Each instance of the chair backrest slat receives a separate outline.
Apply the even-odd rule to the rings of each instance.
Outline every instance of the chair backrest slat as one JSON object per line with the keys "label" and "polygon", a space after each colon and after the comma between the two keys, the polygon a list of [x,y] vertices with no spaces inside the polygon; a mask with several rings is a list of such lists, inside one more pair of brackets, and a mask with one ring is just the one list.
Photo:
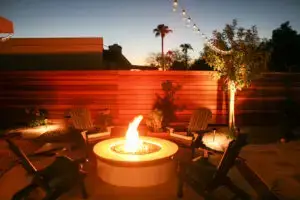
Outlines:
{"label": "chair backrest slat", "polygon": [[37,170],[30,161],[23,151],[14,144],[11,140],[7,139],[6,140],[6,141],[8,144],[10,150],[19,158],[24,169],[30,174],[34,174],[38,171]]}
{"label": "chair backrest slat", "polygon": [[242,148],[242,147],[246,145],[247,135],[245,134],[238,134],[237,138],[229,143],[228,147],[225,151],[220,162],[218,166],[217,171],[215,174],[214,179],[221,179],[226,176],[230,169],[231,168],[233,167],[240,152]]}
{"label": "chair backrest slat", "polygon": [[188,130],[191,131],[198,131],[207,129],[208,123],[209,121],[212,117],[212,113],[209,109],[205,108],[200,108],[196,110],[195,110],[192,115],[188,126]]}
{"label": "chair backrest slat", "polygon": [[93,128],[93,124],[90,111],[86,108],[73,108],[70,113],[73,124],[76,129],[85,130],[87,130]]}

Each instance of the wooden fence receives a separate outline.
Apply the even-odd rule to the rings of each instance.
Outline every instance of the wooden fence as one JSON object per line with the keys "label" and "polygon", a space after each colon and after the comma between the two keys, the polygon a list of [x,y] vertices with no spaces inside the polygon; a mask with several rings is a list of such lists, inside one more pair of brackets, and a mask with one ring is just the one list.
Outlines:
{"label": "wooden fence", "polygon": [[[140,114],[147,115],[150,111],[156,99],[156,94],[162,95],[161,82],[169,80],[182,86],[181,90],[176,95],[176,104],[185,107],[182,111],[177,112],[177,121],[183,124],[187,124],[189,120],[191,112],[198,107],[207,107],[213,112],[212,124],[226,124],[228,117],[228,102],[227,93],[222,90],[222,85],[210,77],[212,72],[202,71],[93,71],[86,70],[84,71],[4,71],[0,72],[1,79],[0,84],[0,97],[1,123],[8,123],[23,118],[19,115],[16,115],[16,111],[23,112],[25,108],[36,106],[49,110],[49,118],[54,119],[62,119],[67,111],[75,105],[85,105],[89,107],[95,117],[98,110],[109,108],[113,116],[114,125],[127,125],[130,120],[135,116]],[[236,105],[236,118],[239,125],[278,123],[283,106],[283,102],[286,97],[286,91],[290,91],[291,96],[296,102],[300,102],[299,94],[300,86],[300,74],[291,75],[276,73],[265,74],[261,79],[255,81],[251,87],[238,93]],[[290,81],[289,87],[286,80]]]}

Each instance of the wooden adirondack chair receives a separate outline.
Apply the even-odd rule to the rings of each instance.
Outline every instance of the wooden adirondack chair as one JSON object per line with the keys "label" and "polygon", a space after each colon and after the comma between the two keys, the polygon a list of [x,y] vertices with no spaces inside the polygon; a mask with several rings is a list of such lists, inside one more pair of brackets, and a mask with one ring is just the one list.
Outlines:
{"label": "wooden adirondack chair", "polygon": [[[188,126],[183,131],[185,136],[191,135],[192,132],[202,132],[207,130],[209,120],[212,118],[212,113],[209,109],[205,108],[199,108],[193,112],[190,119]],[[176,128],[170,127],[168,127],[171,133],[175,133],[177,132]],[[180,132],[182,132],[181,130]]]}
{"label": "wooden adirondack chair", "polygon": [[279,196],[278,198],[275,193],[274,193],[270,190],[265,182],[261,179],[257,173],[250,168],[246,162],[246,160],[241,158],[238,158],[236,163],[236,167],[240,173],[245,179],[253,189],[254,189],[260,200],[279,200]]}
{"label": "wooden adirondack chair", "polygon": [[107,131],[103,132],[100,132],[95,126],[92,119],[91,114],[89,109],[83,107],[79,108],[75,108],[70,111],[71,118],[75,129],[80,130],[83,138],[85,139],[87,145],[90,142],[108,138],[111,134],[111,128],[113,127],[107,127]]}
{"label": "wooden adirondack chair", "polygon": [[234,166],[237,158],[241,149],[246,143],[246,134],[239,134],[236,140],[231,141],[227,149],[224,153],[218,167],[211,164],[205,159],[200,159],[196,161],[184,162],[179,162],[178,183],[178,192],[177,194],[179,198],[183,197],[183,189],[184,183],[186,183],[201,196],[203,196],[210,199],[212,191],[213,191],[221,186],[225,186],[229,189],[234,193],[239,196],[244,200],[249,199],[249,195],[234,185],[230,179],[227,175],[228,171]]}
{"label": "wooden adirondack chair", "polygon": [[[212,113],[209,109],[205,108],[199,108],[192,113],[188,126],[184,131],[177,131],[176,128],[169,127],[167,128],[170,132],[170,137],[179,145],[192,148],[193,151],[194,149],[195,142],[199,136],[201,137],[204,133],[209,131],[208,129],[208,125],[209,119],[210,121],[212,117]],[[194,153],[194,151],[192,155],[193,157]]]}
{"label": "wooden adirondack chair", "polygon": [[22,150],[17,147],[10,139],[5,139],[10,149],[19,159],[21,166],[26,170],[28,174],[32,176],[33,178],[30,184],[16,193],[11,200],[24,200],[37,188],[41,188],[45,191],[46,195],[42,200],[55,200],[78,184],[81,188],[82,192],[82,197],[85,198],[88,196],[85,187],[84,180],[86,173],[81,169],[82,163],[86,160],[73,160],[69,158],[64,156],[60,157],[56,157],[55,161],[51,164],[43,169],[37,170],[27,157]]}

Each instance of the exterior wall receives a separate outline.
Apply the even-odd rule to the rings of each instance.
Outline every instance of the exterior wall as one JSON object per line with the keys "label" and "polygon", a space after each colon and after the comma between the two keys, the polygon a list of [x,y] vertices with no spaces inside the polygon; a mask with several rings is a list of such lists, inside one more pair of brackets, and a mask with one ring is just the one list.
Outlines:
{"label": "exterior wall", "polygon": [[0,49],[0,54],[49,54],[53,53],[53,54],[76,53],[97,53],[102,54],[103,50],[103,38],[97,38],[13,38],[1,44]]}
{"label": "exterior wall", "polygon": [[0,44],[0,70],[56,70],[101,69],[103,65],[103,38],[14,38]]}

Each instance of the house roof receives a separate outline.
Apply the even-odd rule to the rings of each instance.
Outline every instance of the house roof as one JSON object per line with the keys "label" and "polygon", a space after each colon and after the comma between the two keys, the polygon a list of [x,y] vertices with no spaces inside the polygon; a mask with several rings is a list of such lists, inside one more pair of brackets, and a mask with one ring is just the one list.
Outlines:
{"label": "house roof", "polygon": [[121,52],[109,50],[104,50],[103,53],[103,64],[106,69],[127,69],[127,70],[131,68],[131,66],[132,66],[130,62]]}
{"label": "house roof", "polygon": [[0,17],[0,33],[8,34],[12,34],[14,33],[13,22],[1,16]]}

